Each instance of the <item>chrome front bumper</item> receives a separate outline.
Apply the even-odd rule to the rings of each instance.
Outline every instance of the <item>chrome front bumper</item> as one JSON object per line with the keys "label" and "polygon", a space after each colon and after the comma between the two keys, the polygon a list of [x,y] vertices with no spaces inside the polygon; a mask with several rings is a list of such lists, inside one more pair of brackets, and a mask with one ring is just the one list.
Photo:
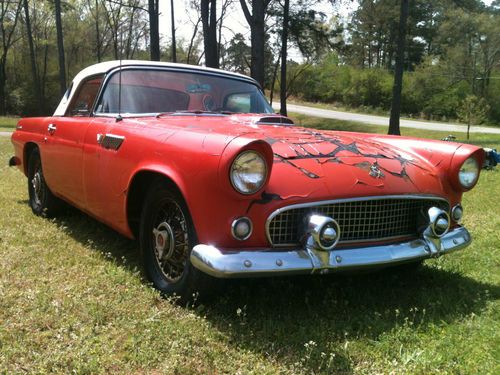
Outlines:
{"label": "chrome front bumper", "polygon": [[351,270],[381,267],[435,257],[464,248],[470,244],[471,236],[463,226],[450,231],[442,237],[438,239],[426,237],[407,242],[384,245],[350,248],[334,249],[330,251],[317,250],[313,248],[295,249],[291,250],[267,249],[247,251],[222,251],[213,246],[201,244],[194,247],[190,257],[191,263],[200,270],[212,276],[219,278],[230,278],[272,276],[288,274],[324,274],[344,270]]}

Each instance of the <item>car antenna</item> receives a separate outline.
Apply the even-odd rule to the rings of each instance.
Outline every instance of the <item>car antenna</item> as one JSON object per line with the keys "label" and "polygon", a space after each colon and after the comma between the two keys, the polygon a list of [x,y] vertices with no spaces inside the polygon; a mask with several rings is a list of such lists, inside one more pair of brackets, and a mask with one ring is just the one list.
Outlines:
{"label": "car antenna", "polygon": [[123,120],[122,116],[121,115],[121,98],[122,78],[122,65],[123,41],[123,37],[121,34],[120,39],[120,45],[121,43],[120,49],[119,70],[119,77],[118,98],[118,113],[116,117],[116,122],[119,122]]}

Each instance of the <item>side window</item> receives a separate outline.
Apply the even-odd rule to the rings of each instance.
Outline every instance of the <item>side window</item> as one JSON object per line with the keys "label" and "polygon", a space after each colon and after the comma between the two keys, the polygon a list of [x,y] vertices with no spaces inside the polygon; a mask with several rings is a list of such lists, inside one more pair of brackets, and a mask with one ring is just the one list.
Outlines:
{"label": "side window", "polygon": [[225,102],[224,109],[231,112],[242,113],[250,113],[252,108],[252,99],[251,101],[252,93],[234,93],[236,94],[231,94],[226,97]]}
{"label": "side window", "polygon": [[93,105],[96,98],[104,76],[102,75],[95,77],[91,78],[84,82],[83,82],[67,110],[66,116],[75,116],[86,117],[90,116]]}

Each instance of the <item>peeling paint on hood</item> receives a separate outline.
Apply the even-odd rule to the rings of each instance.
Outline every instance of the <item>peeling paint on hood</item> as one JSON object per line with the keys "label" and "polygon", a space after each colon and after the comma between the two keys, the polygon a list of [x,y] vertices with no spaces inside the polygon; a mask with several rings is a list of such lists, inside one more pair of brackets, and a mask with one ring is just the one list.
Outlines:
{"label": "peeling paint on hood", "polygon": [[[227,140],[242,137],[265,141],[271,146],[274,156],[274,166],[269,186],[273,188],[268,193],[276,193],[283,197],[291,194],[285,186],[294,185],[294,194],[304,195],[313,191],[336,196],[340,193],[351,194],[384,194],[400,192],[407,193],[433,193],[442,191],[442,182],[438,175],[454,153],[451,148],[442,153],[431,150],[426,151],[421,141],[402,138],[393,138],[381,135],[335,131],[322,131],[304,128],[287,124],[280,115],[260,115],[236,114],[225,116],[212,117],[196,116],[178,118],[166,116],[163,120],[171,126],[185,128],[179,132],[202,133],[205,137],[201,146],[210,154],[219,154],[224,145],[215,146],[222,138]],[[260,121],[264,118],[272,124],[264,124]],[[282,183],[285,178],[287,183]]]}

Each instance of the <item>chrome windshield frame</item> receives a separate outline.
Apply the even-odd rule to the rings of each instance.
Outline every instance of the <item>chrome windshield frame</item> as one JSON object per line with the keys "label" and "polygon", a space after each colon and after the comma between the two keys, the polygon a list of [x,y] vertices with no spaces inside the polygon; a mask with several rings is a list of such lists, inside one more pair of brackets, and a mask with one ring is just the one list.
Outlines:
{"label": "chrome windshield frame", "polygon": [[90,117],[115,117],[120,114],[123,118],[130,117],[146,117],[155,116],[157,113],[107,113],[96,112],[97,107],[109,82],[114,75],[115,74],[121,71],[136,70],[162,71],[173,72],[197,74],[216,77],[243,82],[255,86],[262,95],[265,102],[271,111],[271,112],[265,114],[273,114],[274,112],[267,101],[263,91],[259,84],[256,81],[249,77],[247,78],[233,75],[210,71],[201,70],[195,68],[191,69],[183,67],[166,67],[158,66],[136,65],[121,66],[113,68],[104,75],[104,78],[97,95],[91,112]]}

